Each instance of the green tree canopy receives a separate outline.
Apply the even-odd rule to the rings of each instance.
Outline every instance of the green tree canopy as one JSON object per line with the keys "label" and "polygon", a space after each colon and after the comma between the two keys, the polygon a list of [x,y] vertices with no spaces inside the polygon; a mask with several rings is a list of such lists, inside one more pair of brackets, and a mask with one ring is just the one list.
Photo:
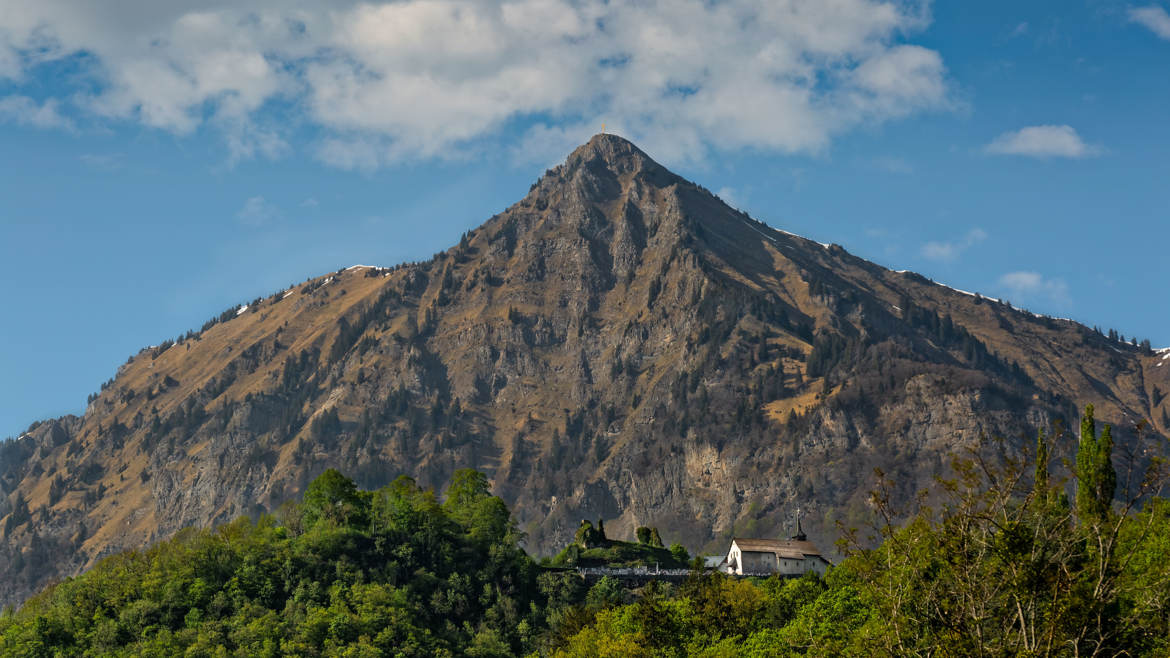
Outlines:
{"label": "green tree canopy", "polygon": [[469,535],[477,542],[486,545],[508,541],[509,537],[517,538],[518,532],[509,510],[503,500],[491,495],[489,482],[485,474],[471,469],[456,470],[447,491],[443,508],[450,516],[468,528]]}
{"label": "green tree canopy", "polygon": [[368,519],[369,497],[365,492],[359,491],[354,482],[334,469],[328,469],[310,483],[306,490],[303,500],[303,521],[307,528],[322,520],[344,525],[364,523]]}

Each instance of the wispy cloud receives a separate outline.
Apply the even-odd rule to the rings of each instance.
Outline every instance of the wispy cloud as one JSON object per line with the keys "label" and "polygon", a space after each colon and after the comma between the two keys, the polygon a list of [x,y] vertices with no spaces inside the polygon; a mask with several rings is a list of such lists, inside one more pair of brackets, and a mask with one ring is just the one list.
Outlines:
{"label": "wispy cloud", "polygon": [[1059,157],[1068,158],[1082,158],[1099,154],[1099,149],[1085,143],[1076,131],[1069,125],[1039,125],[1026,127],[1016,131],[1005,132],[997,137],[985,147],[985,153],[1001,155],[1014,155],[1041,158]]}
{"label": "wispy cloud", "polygon": [[74,122],[60,111],[60,103],[55,99],[47,99],[42,104],[27,96],[19,95],[13,95],[0,98],[0,121],[42,129],[59,129],[71,132],[76,130]]}
{"label": "wispy cloud", "polygon": [[262,196],[255,196],[246,200],[243,206],[236,214],[237,219],[246,225],[253,226],[261,226],[277,218],[281,215],[280,209]]}
{"label": "wispy cloud", "polygon": [[1029,23],[1027,21],[1018,23],[1010,32],[1008,37],[1012,38],[1020,37],[1027,34],[1030,28]]}
{"label": "wispy cloud", "polygon": [[[748,149],[777,153],[818,153],[844,132],[925,112],[951,109],[952,88],[940,53],[909,42],[930,24],[930,0],[765,0],[609,2],[605,0],[408,0],[354,3],[319,0],[240,7],[228,3],[127,0],[100,9],[90,0],[23,1],[0,30],[0,78],[27,79],[34,66],[81,56],[94,64],[66,83],[77,107],[112,121],[130,121],[185,136],[207,127],[221,134],[230,161],[287,154],[301,134],[319,135],[309,147],[321,160],[340,167],[370,169],[403,159],[461,157],[505,136],[518,119],[538,122],[520,139],[528,159],[547,160],[550,150],[559,157],[606,122],[668,162],[701,160],[711,149]],[[291,105],[302,111],[294,127],[281,113]]]}
{"label": "wispy cloud", "polygon": [[922,256],[928,259],[940,262],[952,262],[957,260],[965,251],[987,239],[988,234],[980,228],[973,228],[960,239],[945,242],[935,241],[928,242],[922,246],[921,251]]}
{"label": "wispy cloud", "polygon": [[1056,278],[1048,278],[1037,272],[1031,271],[1016,271],[1002,275],[998,280],[999,288],[1006,293],[1007,298],[1016,300],[1021,303],[1040,301],[1047,301],[1062,306],[1067,306],[1071,301],[1068,284],[1062,279]]}
{"label": "wispy cloud", "polygon": [[1170,40],[1170,15],[1163,7],[1156,5],[1130,8],[1128,14],[1130,21],[1144,26],[1163,39]]}

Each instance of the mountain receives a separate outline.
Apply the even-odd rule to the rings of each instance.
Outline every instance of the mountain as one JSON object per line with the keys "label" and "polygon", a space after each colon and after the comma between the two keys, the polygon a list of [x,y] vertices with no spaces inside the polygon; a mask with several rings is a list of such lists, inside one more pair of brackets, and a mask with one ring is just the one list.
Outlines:
{"label": "mountain", "polygon": [[183,339],[149,348],[132,357],[90,402],[84,415],[41,422],[0,450],[0,600],[11,603],[114,552],[160,540],[183,528],[269,510],[298,495],[313,477],[334,466],[370,489],[405,473],[432,487],[467,465],[484,471],[520,520],[530,550],[547,555],[568,541],[582,518],[604,518],[610,537],[632,536],[635,526],[658,526],[666,543],[680,541],[692,551],[723,550],[729,536],[788,534],[799,513],[811,540],[831,546],[837,521],[854,525],[869,514],[866,502],[876,466],[891,476],[906,499],[946,468],[952,455],[984,436],[1008,436],[1010,449],[1056,419],[1075,421],[1080,405],[1095,403],[1098,418],[1124,431],[1146,417],[1157,434],[1170,435],[1167,355],[1111,339],[1072,321],[1044,317],[870,263],[843,250],[769,228],[670,172],[620,136],[595,136],[534,184],[526,197],[429,261],[381,269],[355,265],[229,311]]}

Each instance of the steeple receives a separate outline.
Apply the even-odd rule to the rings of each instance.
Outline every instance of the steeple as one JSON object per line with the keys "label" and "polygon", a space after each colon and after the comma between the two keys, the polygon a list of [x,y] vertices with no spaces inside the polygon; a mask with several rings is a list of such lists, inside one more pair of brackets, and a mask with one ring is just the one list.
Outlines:
{"label": "steeple", "polygon": [[803,531],[801,524],[801,514],[798,509],[797,520],[797,527],[796,534],[790,538],[796,541],[807,541],[807,535]]}

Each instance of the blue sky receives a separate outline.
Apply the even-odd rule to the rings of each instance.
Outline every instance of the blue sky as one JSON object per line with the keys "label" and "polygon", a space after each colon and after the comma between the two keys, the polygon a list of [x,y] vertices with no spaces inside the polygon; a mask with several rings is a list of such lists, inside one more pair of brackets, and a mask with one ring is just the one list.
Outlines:
{"label": "blue sky", "polygon": [[1170,4],[1163,0],[947,3],[818,0],[457,2],[410,0],[391,3],[287,2],[0,0],[0,305],[0,436],[19,434],[32,420],[81,411],[85,400],[132,353],[198,326],[227,307],[342,266],[422,260],[522,196],[535,178],[606,123],[670,167],[776,227],[832,243],[894,269],[911,269],[954,287],[1005,298],[1020,306],[1170,345],[1170,264]]}

